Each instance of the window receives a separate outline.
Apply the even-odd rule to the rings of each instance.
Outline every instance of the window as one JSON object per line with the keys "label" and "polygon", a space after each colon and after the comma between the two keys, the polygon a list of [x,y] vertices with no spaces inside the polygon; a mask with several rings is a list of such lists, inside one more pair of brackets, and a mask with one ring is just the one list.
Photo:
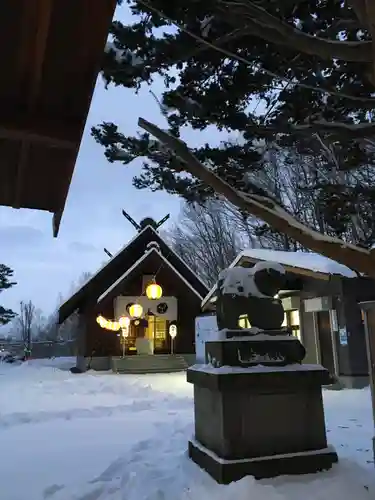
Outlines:
{"label": "window", "polygon": [[251,328],[251,326],[248,319],[247,315],[241,315],[238,320],[238,324],[239,328],[243,329],[247,328]]}
{"label": "window", "polygon": [[288,326],[292,331],[292,334],[298,338],[301,342],[300,325],[300,315],[299,310],[290,310],[285,312],[286,320],[286,325],[284,326]]}

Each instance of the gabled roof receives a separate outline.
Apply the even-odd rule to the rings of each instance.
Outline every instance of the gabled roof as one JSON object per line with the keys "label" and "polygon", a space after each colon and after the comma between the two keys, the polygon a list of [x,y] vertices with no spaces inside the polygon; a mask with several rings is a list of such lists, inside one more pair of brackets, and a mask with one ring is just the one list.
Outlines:
{"label": "gabled roof", "polygon": [[179,278],[190,291],[196,295],[201,302],[203,300],[203,296],[193,287],[189,281],[184,278],[162,253],[155,248],[151,248],[153,249],[148,250],[128,269],[98,298],[97,302],[99,305],[102,301],[111,296],[117,296],[119,293],[122,286],[136,273],[140,266],[152,257],[157,257],[157,259],[161,261],[162,264],[168,266],[171,271]]}
{"label": "gabled roof", "polygon": [[[333,275],[351,278],[357,277],[356,273],[347,267],[328,258],[315,253],[299,252],[291,252],[268,249],[246,249],[239,254],[229,267],[239,266],[245,262],[255,263],[261,261],[271,261],[280,263],[285,267],[286,271],[297,275],[308,276],[318,279],[329,279],[329,276]],[[204,299],[201,305],[203,309],[212,298],[213,300],[216,290],[216,283]]]}
{"label": "gabled roof", "polygon": [[116,254],[93,276],[59,308],[59,323],[61,323],[75,311],[88,303],[92,304],[97,302],[98,298],[107,290],[128,270],[141,258],[148,249],[148,245],[153,242],[157,243],[163,256],[169,263],[193,288],[201,297],[205,297],[208,292],[208,288],[202,281],[184,262],[168,244],[164,241],[153,227],[149,225],[143,229],[133,238]]}

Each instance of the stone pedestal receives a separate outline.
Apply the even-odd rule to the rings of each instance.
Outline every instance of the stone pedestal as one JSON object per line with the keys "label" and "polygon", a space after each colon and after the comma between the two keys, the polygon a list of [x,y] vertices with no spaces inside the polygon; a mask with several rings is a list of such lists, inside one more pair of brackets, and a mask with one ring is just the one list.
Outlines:
{"label": "stone pedestal", "polygon": [[[262,340],[247,340],[234,338],[216,342],[208,342],[206,346],[206,359],[215,362],[207,365],[195,365],[187,370],[187,381],[194,384],[195,422],[195,438],[189,442],[189,456],[220,483],[227,484],[250,474],[259,479],[287,474],[305,474],[330,468],[337,459],[336,451],[327,445],[321,387],[331,381],[328,371],[317,365],[286,364],[284,359],[301,357],[301,351],[296,346],[297,339],[290,337],[290,347],[286,347],[287,338],[280,339],[281,344],[277,346],[276,339],[270,341],[270,350],[268,355],[263,341],[268,338],[264,334]],[[233,366],[224,366],[229,363]]]}

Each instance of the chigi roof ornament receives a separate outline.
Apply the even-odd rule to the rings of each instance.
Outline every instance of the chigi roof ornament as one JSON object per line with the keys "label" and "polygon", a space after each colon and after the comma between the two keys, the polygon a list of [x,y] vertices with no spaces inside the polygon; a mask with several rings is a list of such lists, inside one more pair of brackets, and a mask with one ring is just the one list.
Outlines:
{"label": "chigi roof ornament", "polygon": [[169,219],[170,215],[171,214],[168,214],[160,220],[157,222],[152,218],[151,217],[147,217],[141,220],[139,224],[124,210],[122,210],[122,213],[125,218],[134,226],[137,231],[141,231],[142,230],[149,225],[155,229],[156,230]]}
{"label": "chigi roof ornament", "polygon": [[[170,218],[170,214],[168,214],[161,219],[157,223],[152,217],[147,217],[143,219],[138,224],[125,210],[121,210],[123,215],[133,226],[139,233],[148,226],[150,226],[156,231]],[[147,247],[148,251],[153,248],[160,250],[159,245],[155,242],[151,242]],[[104,251],[109,258],[112,259],[113,255],[107,248],[104,248]]]}

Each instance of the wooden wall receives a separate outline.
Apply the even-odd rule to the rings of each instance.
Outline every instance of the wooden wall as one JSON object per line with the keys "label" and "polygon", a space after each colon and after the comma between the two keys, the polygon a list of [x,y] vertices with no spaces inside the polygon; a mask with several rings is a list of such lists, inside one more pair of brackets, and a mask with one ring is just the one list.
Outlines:
{"label": "wooden wall", "polygon": [[[157,278],[157,282],[163,287],[163,295],[176,297],[178,301],[178,334],[175,340],[174,347],[174,352],[181,354],[193,354],[195,351],[195,318],[200,312],[200,306],[201,300],[167,268],[160,271]],[[109,297],[103,300],[99,306],[95,303],[87,304],[83,313],[86,323],[86,356],[91,356],[92,351],[95,351],[94,356],[118,356],[122,354],[119,338],[116,332],[107,331],[99,326],[96,321],[96,317],[101,314],[108,319],[114,319],[114,297]],[[145,268],[142,272],[132,279],[126,282],[117,293],[118,295],[139,296],[142,292],[142,275],[154,274],[157,270]],[[167,352],[170,352],[171,347],[169,334],[167,337]]]}

